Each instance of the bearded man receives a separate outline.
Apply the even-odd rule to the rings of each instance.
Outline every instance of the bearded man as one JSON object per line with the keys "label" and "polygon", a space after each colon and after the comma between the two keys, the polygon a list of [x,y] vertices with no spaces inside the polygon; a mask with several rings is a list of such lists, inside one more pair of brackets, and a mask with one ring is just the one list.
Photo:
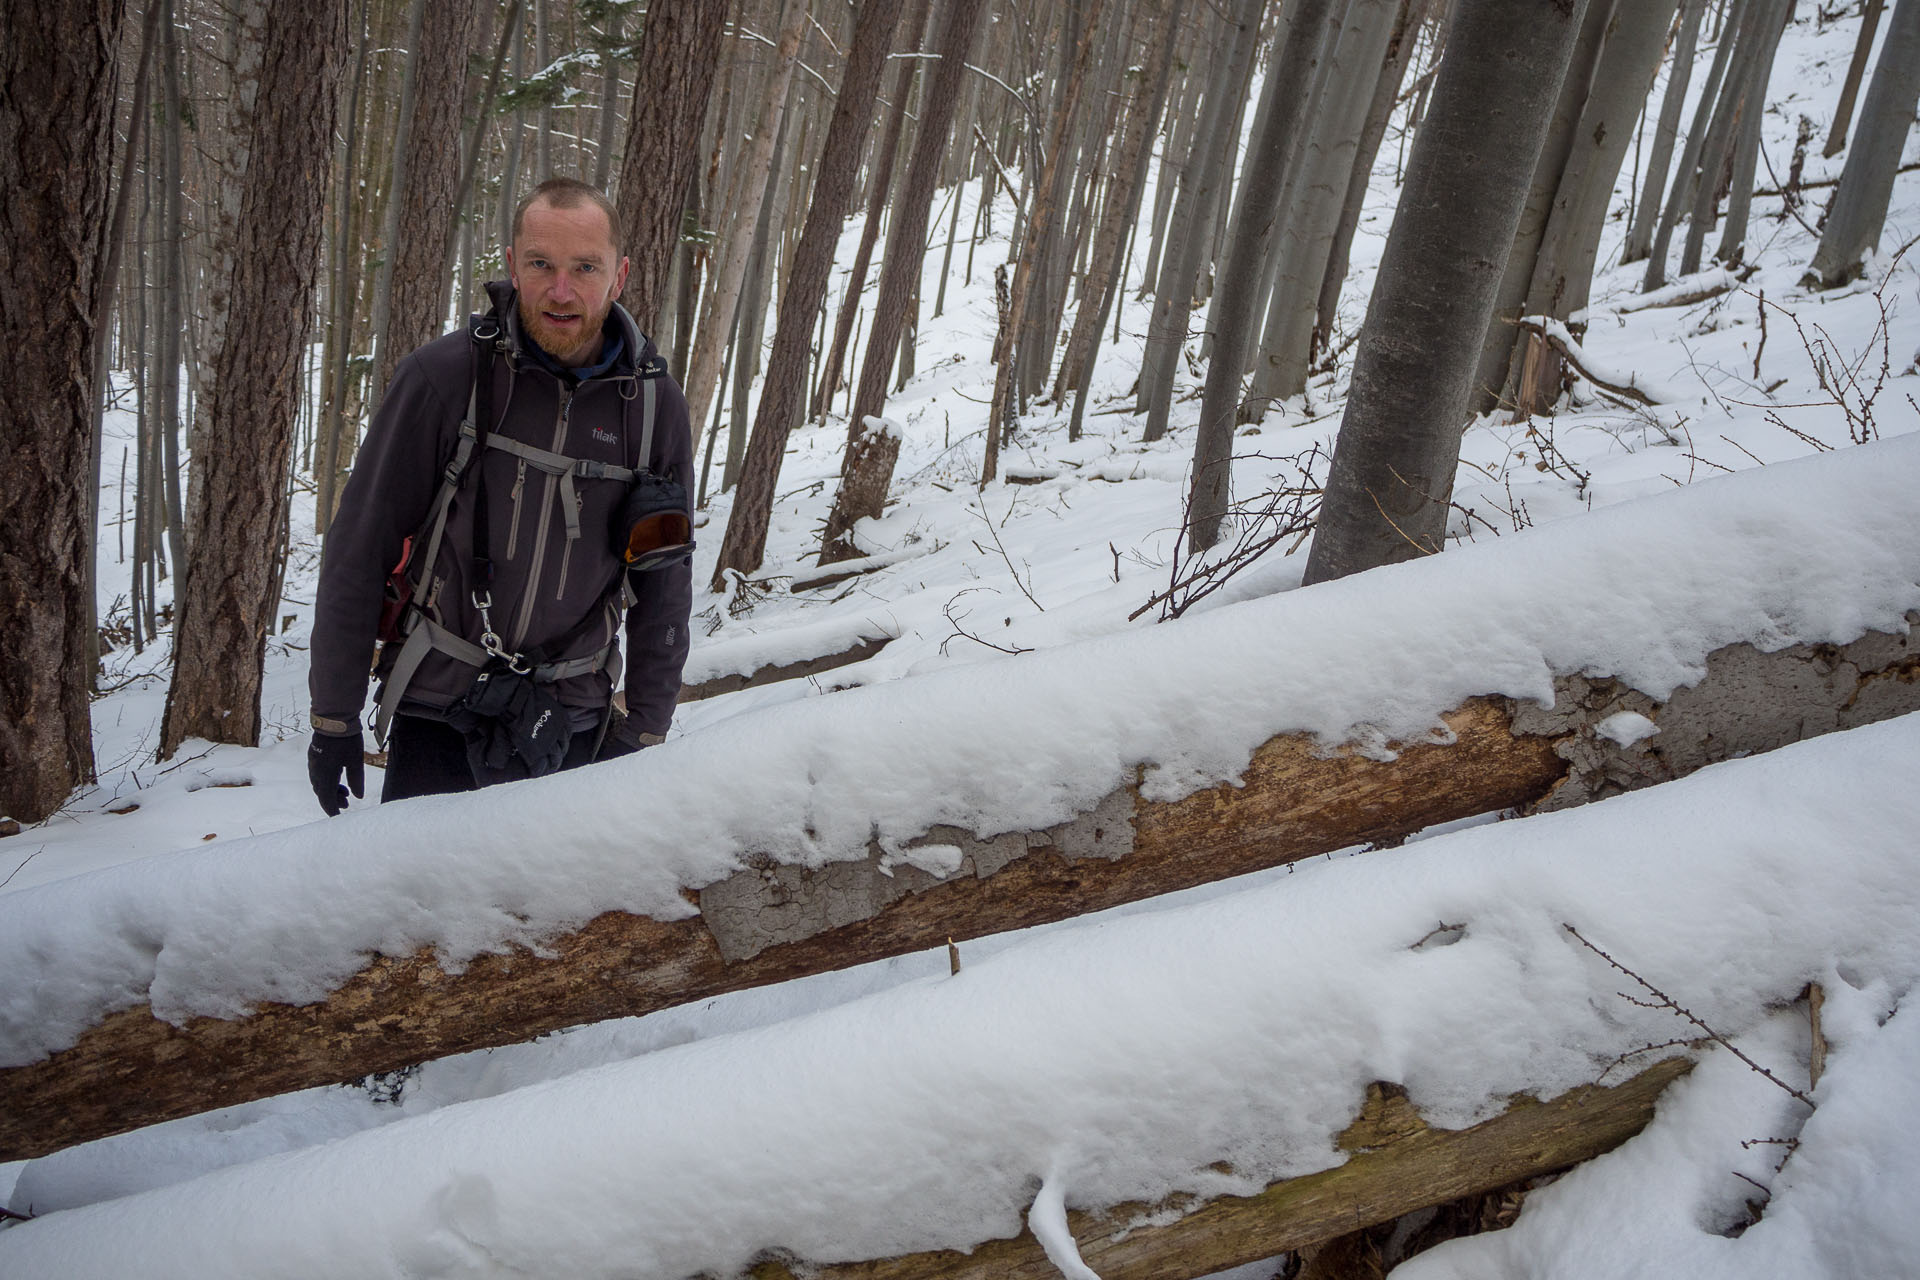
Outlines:
{"label": "bearded man", "polygon": [[[410,354],[397,365],[345,488],[324,548],[311,650],[309,775],[318,801],[330,816],[364,793],[362,717],[371,670],[381,688],[374,728],[389,750],[381,800],[456,791],[579,765],[660,742],[669,727],[687,654],[691,587],[691,437],[686,399],[651,342],[616,301],[628,273],[615,208],[600,191],[571,179],[552,179],[519,202],[506,255],[510,279],[487,286],[493,310]],[[622,617],[626,636],[624,717],[612,709]]]}

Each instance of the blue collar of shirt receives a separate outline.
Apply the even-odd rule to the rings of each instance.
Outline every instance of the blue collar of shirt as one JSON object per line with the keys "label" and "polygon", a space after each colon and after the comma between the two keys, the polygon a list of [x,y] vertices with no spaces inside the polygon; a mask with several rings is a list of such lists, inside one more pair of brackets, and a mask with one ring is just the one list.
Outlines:
{"label": "blue collar of shirt", "polygon": [[613,324],[606,327],[601,360],[590,367],[573,368],[561,364],[530,335],[523,332],[524,345],[543,366],[558,377],[580,382],[600,376],[615,366],[625,354],[624,337]]}

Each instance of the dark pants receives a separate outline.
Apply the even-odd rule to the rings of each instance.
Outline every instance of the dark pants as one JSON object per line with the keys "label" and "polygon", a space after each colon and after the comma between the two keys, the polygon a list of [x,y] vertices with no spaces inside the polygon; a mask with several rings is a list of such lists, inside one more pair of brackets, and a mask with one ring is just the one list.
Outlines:
{"label": "dark pants", "polygon": [[[388,742],[388,761],[381,793],[382,802],[427,795],[465,792],[477,789],[463,735],[442,721],[402,714],[394,716]],[[595,734],[587,730],[573,735],[561,769],[570,769],[592,762]]]}

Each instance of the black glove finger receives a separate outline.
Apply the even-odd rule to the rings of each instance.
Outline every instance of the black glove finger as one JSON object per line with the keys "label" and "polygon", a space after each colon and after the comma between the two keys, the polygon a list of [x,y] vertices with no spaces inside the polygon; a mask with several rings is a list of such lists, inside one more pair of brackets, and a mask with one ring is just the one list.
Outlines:
{"label": "black glove finger", "polygon": [[[356,749],[346,765],[345,777],[354,798],[364,798],[365,765],[364,750]],[[341,791],[344,799],[345,787]]]}

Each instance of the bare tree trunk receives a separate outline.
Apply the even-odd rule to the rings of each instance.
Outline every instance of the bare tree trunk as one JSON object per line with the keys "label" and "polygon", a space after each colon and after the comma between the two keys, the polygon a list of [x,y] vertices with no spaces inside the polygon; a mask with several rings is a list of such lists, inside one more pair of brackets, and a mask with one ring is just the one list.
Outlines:
{"label": "bare tree trunk", "polygon": [[1170,233],[1174,238],[1162,263],[1138,391],[1137,411],[1146,413],[1145,440],[1157,440],[1166,434],[1175,372],[1186,336],[1194,288],[1210,238],[1215,203],[1232,174],[1225,172],[1225,158],[1233,142],[1226,122],[1233,116],[1238,90],[1258,43],[1263,0],[1241,0],[1228,20],[1223,50],[1211,68],[1206,109],[1173,213]]}
{"label": "bare tree trunk", "polygon": [[316,533],[326,534],[346,475],[350,433],[356,428],[346,412],[356,296],[350,279],[358,240],[359,215],[364,202],[357,198],[359,112],[372,38],[369,0],[362,0],[360,30],[356,45],[343,139],[336,155],[335,185],[339,198],[333,246],[333,282],[329,292],[330,311],[323,368],[328,383],[316,467]]}
{"label": "bare tree trunk", "polygon": [[[1566,319],[1586,307],[1595,263],[1613,189],[1660,60],[1662,42],[1672,20],[1676,0],[1619,0],[1613,23],[1552,204],[1550,218],[1536,258],[1524,308],[1526,314]],[[1513,344],[1508,380],[1513,387],[1517,415],[1549,411],[1558,399],[1563,376],[1558,350],[1529,333]]]}
{"label": "bare tree trunk", "polygon": [[[1197,430],[1189,491],[1186,536],[1191,551],[1211,548],[1226,510],[1231,472],[1231,445],[1242,379],[1257,322],[1255,312],[1267,258],[1274,250],[1274,233],[1291,158],[1304,180],[1308,159],[1303,137],[1311,127],[1345,128],[1333,122],[1349,103],[1323,100],[1317,122],[1306,118],[1310,94],[1321,66],[1340,54],[1340,20],[1331,0],[1297,0],[1281,45],[1268,70],[1268,107],[1262,130],[1249,151],[1235,219],[1208,325],[1214,339]],[[1332,79],[1342,79],[1362,102],[1371,88],[1356,68],[1378,68],[1382,48],[1353,48],[1353,61],[1329,73]],[[1390,0],[1355,0],[1344,6],[1347,25],[1373,23],[1379,27],[1379,44],[1384,46],[1392,14]],[[1310,315],[1313,297],[1303,294],[1292,301]],[[1351,169],[1351,158],[1338,168],[1343,175]]]}
{"label": "bare tree trunk", "polygon": [[1579,0],[1584,5],[1577,45],[1553,109],[1546,141],[1534,170],[1512,250],[1507,256],[1491,322],[1485,332],[1476,377],[1475,412],[1484,413],[1511,399],[1509,367],[1516,334],[1512,326],[1525,309],[1528,287],[1564,169],[1576,143],[1576,130],[1595,76],[1616,4],[1615,0]]}
{"label": "bare tree trunk", "polygon": [[1743,258],[1756,175],[1766,94],[1777,49],[1794,5],[1794,0],[1778,0],[1771,18],[1762,30],[1762,42],[1752,84],[1742,111],[1732,147],[1727,209],[1720,244],[1713,255],[1718,263],[1737,265]]}
{"label": "bare tree trunk", "polygon": [[1903,147],[1920,96],[1920,0],[1898,0],[1861,114],[1861,118],[1823,234],[1806,278],[1821,287],[1833,287],[1858,277],[1863,272],[1865,257],[1877,247],[1883,229]]}
{"label": "bare tree trunk", "polygon": [[1016,342],[1038,273],[1043,269],[1042,257],[1051,238],[1068,150],[1068,136],[1085,81],[1103,0],[1091,0],[1085,22],[1081,25],[1070,68],[1056,104],[1045,160],[1014,273],[1008,311],[996,344],[996,379],[988,422],[981,486],[994,480],[1002,426],[1010,420],[1009,405],[1022,360],[1034,359],[1051,362],[1051,332],[1046,350],[1025,355],[1018,352]]}
{"label": "bare tree trunk", "polygon": [[88,633],[86,593],[95,532],[87,524],[94,337],[112,168],[120,34],[125,10],[120,0],[49,0],[9,8],[7,39],[0,40],[0,188],[0,268],[9,286],[0,292],[0,331],[11,354],[0,373],[0,427],[11,459],[0,475],[0,624],[0,812],[31,823],[49,816],[94,770],[88,697],[94,640]]}
{"label": "bare tree trunk", "polygon": [[1367,192],[1370,188],[1375,161],[1418,41],[1420,24],[1424,21],[1428,0],[1402,0],[1357,146],[1316,306],[1314,349],[1316,353],[1328,343],[1350,262],[1351,250]]}
{"label": "bare tree trunk", "polygon": [[732,222],[719,239],[702,310],[702,318],[689,360],[686,391],[691,421],[702,421],[718,389],[721,352],[729,337],[760,210],[763,205],[777,137],[779,117],[784,110],[808,10],[808,0],[783,0],[777,40],[757,119],[750,129],[751,146],[738,161],[722,211]]}
{"label": "bare tree trunk", "polygon": [[1127,114],[1115,166],[1115,177],[1093,241],[1088,290],[1082,295],[1054,391],[1055,402],[1060,401],[1067,386],[1080,387],[1097,346],[1100,329],[1118,284],[1130,227],[1137,222],[1140,197],[1152,153],[1148,143],[1156,131],[1169,90],[1173,61],[1185,0],[1164,3],[1140,63],[1154,67],[1151,83],[1142,81]]}
{"label": "bare tree trunk", "polygon": [[[1673,235],[1682,213],[1691,205],[1700,157],[1705,147],[1708,125],[1728,71],[1731,55],[1737,42],[1730,34],[1720,40],[1686,137],[1679,166],[1676,170],[1648,255],[1648,265],[1643,281],[1643,292],[1661,287],[1666,282],[1666,261]],[[1758,0],[1725,0],[1728,10],[1752,6]]]}
{"label": "bare tree trunk", "polygon": [[[1468,412],[1477,357],[1536,165],[1546,144],[1552,108],[1578,40],[1579,7],[1542,6],[1531,0],[1459,0],[1448,33],[1448,48],[1433,85],[1431,107],[1413,146],[1405,183],[1360,344],[1305,578],[1315,583],[1441,550],[1459,451],[1460,428]],[[1518,65],[1532,70],[1526,77],[1508,73]]]}
{"label": "bare tree trunk", "polygon": [[[1337,34],[1330,30],[1325,39],[1327,73],[1311,119],[1301,131],[1291,170],[1284,222],[1263,255],[1223,272],[1228,278],[1245,273],[1253,282],[1272,272],[1273,317],[1263,337],[1247,418],[1257,418],[1271,402],[1306,390],[1320,293],[1372,97],[1393,31],[1396,5],[1390,0],[1353,0]],[[1258,323],[1258,307],[1249,305],[1239,326],[1241,350],[1231,382],[1219,385],[1217,403],[1203,410],[1203,431],[1213,429],[1222,468],[1237,413],[1240,375],[1247,366],[1250,332]],[[1216,499],[1224,512],[1224,487],[1189,520],[1189,535],[1206,531],[1207,511]],[[1210,325],[1216,336],[1215,361],[1230,321],[1225,316]],[[1274,167],[1288,169],[1287,160],[1279,159]],[[1209,395],[1215,394],[1210,370]],[[1227,416],[1215,422],[1215,410]]]}
{"label": "bare tree trunk", "polygon": [[815,175],[812,201],[779,305],[772,351],[726,534],[719,555],[713,583],[716,590],[724,587],[728,570],[751,574],[760,567],[778,474],[788,435],[799,418],[806,385],[809,333],[824,299],[841,224],[851,197],[880,81],[903,0],[866,0],[861,9]]}
{"label": "bare tree trunk", "polygon": [[258,741],[264,644],[278,600],[278,547],[286,516],[288,462],[319,260],[346,31],[346,0],[273,0],[268,12],[254,144],[241,211],[229,336],[216,371],[210,415],[210,456],[193,562],[184,571],[175,626],[175,669],[162,724],[159,756],[166,759],[189,736],[251,745]]}
{"label": "bare tree trunk", "polygon": [[618,206],[632,268],[621,299],[644,333],[653,327],[662,303],[674,249],[679,238],[688,185],[698,164],[699,142],[715,75],[727,6],[726,0],[656,0],[650,5],[635,70],[635,89],[628,115],[628,140],[623,157]]}
{"label": "bare tree trunk", "polygon": [[[904,59],[896,75],[887,124],[877,148],[869,177],[867,214],[850,270],[814,405],[813,416],[824,419],[839,388],[852,331],[892,184],[893,169],[907,114],[907,101],[919,63],[917,58]],[[905,35],[917,47],[925,31],[931,9],[929,0],[916,0]]]}
{"label": "bare tree trunk", "polygon": [[1864,0],[1862,22],[1822,154],[1826,159],[1836,155],[1845,145],[1858,90],[1873,47],[1874,38],[1884,6],[1883,0]]}
{"label": "bare tree trunk", "polygon": [[[740,313],[733,361],[734,407],[730,420],[721,491],[731,490],[737,481],[748,433],[748,401],[751,384],[756,373],[766,314],[766,290],[774,253],[771,243],[787,183],[777,183],[760,200],[751,237],[751,248],[739,293]],[[790,117],[784,114],[775,126],[776,136],[771,165],[776,172],[781,165]]]}
{"label": "bare tree trunk", "polygon": [[620,83],[619,62],[614,53],[620,42],[621,11],[609,8],[606,29],[600,54],[601,93],[598,108],[596,156],[592,184],[605,193],[610,176],[617,120]]}
{"label": "bare tree trunk", "polygon": [[446,315],[449,274],[457,242],[467,58],[474,37],[475,7],[468,4],[428,3],[417,46],[412,52],[408,72],[411,90],[400,127],[405,154],[395,162],[396,215],[390,216],[387,261],[391,264],[387,321],[379,340],[376,397],[403,356],[441,333]]}
{"label": "bare tree trunk", "polygon": [[371,335],[374,363],[367,403],[378,404],[395,363],[391,338],[392,297],[399,255],[398,246],[409,198],[410,164],[414,155],[414,125],[422,64],[429,56],[422,47],[428,9],[437,11],[458,6],[429,4],[429,0],[411,0],[402,75],[387,187],[388,193],[380,237],[381,258],[375,283],[372,307]]}
{"label": "bare tree trunk", "polygon": [[1694,189],[1694,200],[1680,266],[1683,276],[1700,270],[1706,238],[1715,221],[1722,176],[1733,163],[1738,131],[1745,114],[1762,110],[1774,55],[1793,0],[1756,0],[1742,21],[1733,62],[1703,148]]}
{"label": "bare tree trunk", "polygon": [[900,444],[897,436],[886,430],[870,431],[868,420],[881,413],[909,296],[921,273],[934,182],[946,146],[959,90],[967,73],[966,59],[987,0],[949,0],[935,47],[940,60],[933,67],[902,192],[892,220],[850,424],[849,447],[843,463],[841,483],[823,533],[823,564],[855,554],[849,535],[857,520],[881,513]]}
{"label": "bare tree trunk", "polygon": [[1647,258],[1651,250],[1655,227],[1658,222],[1680,118],[1692,70],[1702,17],[1711,0],[1683,0],[1680,27],[1673,46],[1672,66],[1636,210],[1620,259],[1622,265]]}

